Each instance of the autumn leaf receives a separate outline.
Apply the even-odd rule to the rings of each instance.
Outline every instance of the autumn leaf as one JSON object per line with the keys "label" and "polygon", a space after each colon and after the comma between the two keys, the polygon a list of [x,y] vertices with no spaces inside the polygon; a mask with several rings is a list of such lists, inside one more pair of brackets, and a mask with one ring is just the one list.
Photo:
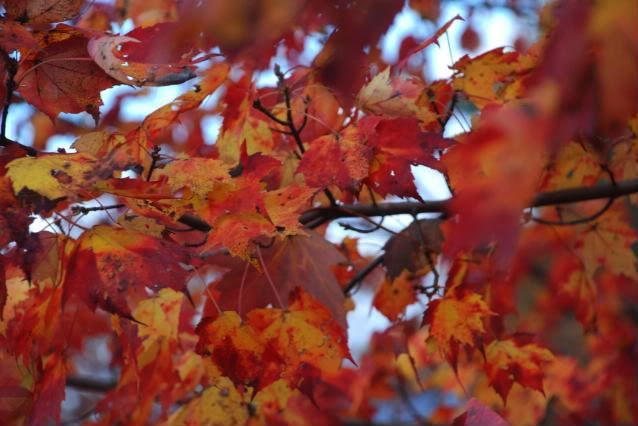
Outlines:
{"label": "autumn leaf", "polygon": [[18,195],[25,190],[33,191],[52,201],[68,197],[76,198],[78,192],[88,191],[95,179],[94,172],[96,168],[96,159],[90,155],[84,154],[65,155],[53,154],[48,156],[32,157],[26,157],[15,160],[8,164],[7,176],[11,179],[14,193]]}
{"label": "autumn leaf", "polygon": [[266,352],[273,351],[282,359],[283,378],[292,379],[302,363],[308,363],[317,367],[326,372],[336,372],[344,359],[350,359],[345,331],[332,316],[329,310],[298,286],[291,293],[287,309],[263,308],[250,311],[247,315],[247,322],[256,333],[259,340],[266,346]]}
{"label": "autumn leaf", "polygon": [[33,394],[30,386],[25,384],[33,380],[22,364],[12,356],[4,351],[0,351],[0,417],[9,422],[23,422],[29,415],[32,409],[33,399]]}
{"label": "autumn leaf", "polygon": [[258,152],[269,155],[277,151],[277,144],[278,138],[264,119],[263,116],[252,107],[255,95],[255,90],[250,80],[250,75],[246,74],[239,82],[229,85],[223,101],[229,106],[224,117],[219,137],[216,143],[222,160],[230,164],[236,164],[240,157],[242,145],[246,143],[246,151],[249,156]]}
{"label": "autumn leaf", "polygon": [[522,97],[525,87],[523,78],[531,72],[537,60],[533,54],[522,55],[517,52],[504,52],[502,48],[497,48],[471,59],[466,55],[454,64],[453,69],[462,76],[454,80],[454,89],[463,91],[470,101],[481,108],[490,103],[500,103]]}
{"label": "autumn leaf", "polygon": [[[214,289],[220,293],[219,305],[224,310],[237,310],[241,303],[243,311],[238,314],[243,315],[250,310],[264,307],[269,304],[279,308],[279,299],[285,304],[289,299],[289,295],[295,287],[300,287],[328,308],[337,323],[345,327],[344,297],[340,286],[332,273],[331,266],[342,262],[344,258],[335,247],[313,232],[307,231],[307,236],[297,235],[280,241],[276,241],[268,248],[260,248],[264,264],[259,264],[259,269],[249,265],[244,261],[228,258],[216,259],[216,263],[229,269]],[[273,288],[269,285],[265,270],[273,282],[278,295],[273,294]]]}
{"label": "autumn leaf", "polygon": [[205,158],[193,158],[189,159],[181,159],[173,161],[161,169],[155,171],[153,176],[156,178],[167,177],[168,183],[174,192],[188,189],[196,196],[203,198],[214,189],[216,182],[221,182],[230,178],[228,165],[217,159]]}
{"label": "autumn leaf", "polygon": [[377,291],[373,301],[373,305],[390,320],[394,321],[403,315],[407,306],[417,301],[415,286],[411,275],[406,269],[400,275],[395,278],[386,277]]}
{"label": "autumn leaf", "polygon": [[252,401],[257,409],[257,413],[256,417],[251,424],[276,424],[276,418],[283,414],[286,419],[286,413],[289,402],[291,398],[299,397],[303,397],[299,391],[288,384],[285,380],[280,379],[259,390]]}
{"label": "autumn leaf", "polygon": [[[388,29],[409,14],[434,22],[443,13],[440,0],[268,0],[264,1],[128,0],[85,2],[77,0],[5,0],[0,21],[0,297],[0,423],[17,426],[83,422],[97,425],[311,425],[427,423],[461,426],[527,426],[540,423],[638,425],[638,365],[636,353],[638,299],[634,205],[638,197],[638,59],[638,4],[633,0],[548,2],[535,10],[510,1],[498,7],[515,24],[525,17],[526,29],[497,49],[452,59],[448,77],[438,81],[423,50],[430,47],[447,58],[447,44],[473,49],[486,37],[479,23],[492,8],[458,2],[469,21],[451,34],[457,15],[423,37],[416,31],[401,32],[392,49]],[[369,336],[360,327],[373,306],[392,323]],[[189,80],[172,101],[152,106],[168,89],[129,87],[175,85]],[[349,226],[345,240],[336,226],[345,218],[372,221],[376,227]],[[435,402],[427,413],[413,403],[434,394],[453,398]],[[423,323],[406,315],[422,305]],[[439,199],[437,181],[450,190]]]}
{"label": "autumn leaf", "polygon": [[600,166],[601,160],[592,146],[572,141],[566,144],[558,153],[546,172],[541,189],[545,190],[554,189],[561,189],[586,185],[591,185],[597,182],[605,174]]}
{"label": "autumn leaf", "polygon": [[412,118],[382,119],[375,117],[367,117],[359,121],[359,126],[374,152],[374,156],[371,162],[369,175],[365,182],[370,185],[371,189],[383,196],[391,194],[399,196],[420,199],[413,182],[410,166],[415,165],[425,165],[437,169],[441,169],[441,164],[434,157],[434,151],[448,147],[449,142],[438,134],[421,132],[417,120]]}
{"label": "autumn leaf", "polygon": [[40,47],[33,35],[27,28],[18,22],[9,21],[5,21],[0,24],[0,35],[1,37],[0,46],[7,51],[20,50],[24,52],[32,50],[39,50]]}
{"label": "autumn leaf", "polygon": [[62,112],[71,113],[88,112],[97,123],[99,116],[99,108],[102,104],[100,96],[101,91],[111,87],[117,83],[92,61],[86,55],[88,40],[82,33],[71,27],[64,25],[59,25],[46,35],[45,43],[40,51],[34,52],[26,56],[20,64],[16,78],[18,91],[26,100],[40,110],[44,112],[53,120]]}
{"label": "autumn leaf", "polygon": [[596,312],[596,301],[597,287],[595,282],[589,274],[585,271],[583,263],[573,256],[570,255],[557,261],[552,270],[550,278],[554,292],[555,300],[560,306],[564,306],[574,310],[576,317],[587,330],[594,324]]}
{"label": "autumn leaf", "polygon": [[264,202],[269,218],[278,230],[285,236],[301,234],[305,234],[299,222],[299,216],[310,204],[311,197],[315,194],[316,190],[303,186],[288,186],[279,190],[267,192],[264,197]]}
{"label": "autumn leaf", "polygon": [[402,74],[391,76],[391,66],[378,74],[366,85],[362,88],[357,97],[358,106],[366,112],[391,118],[404,117],[409,117],[418,119],[422,129],[433,130],[440,125],[438,120],[445,112],[448,104],[452,97],[452,91],[448,84],[442,81],[436,82],[428,87],[422,80]]}
{"label": "autumn leaf", "polygon": [[83,0],[8,0],[4,2],[6,12],[6,18],[32,24],[45,24],[66,21],[78,15],[83,4]]}
{"label": "autumn leaf", "polygon": [[487,304],[479,294],[469,292],[465,292],[459,295],[452,294],[430,302],[422,323],[430,325],[430,335],[437,344],[439,348],[454,368],[456,368],[459,349],[463,347],[483,347],[484,338],[488,337],[484,322],[493,314]]}
{"label": "autumn leaf", "polygon": [[33,410],[28,421],[28,425],[39,425],[52,420],[56,422],[60,422],[61,404],[65,397],[65,393],[66,367],[64,357],[59,354],[53,354],[48,356],[42,368],[42,376],[34,388],[34,403]]}
{"label": "autumn leaf", "polygon": [[549,350],[532,343],[520,343],[513,339],[497,340],[490,343],[485,350],[486,362],[486,371],[490,383],[505,402],[513,382],[523,386],[537,390],[544,394],[543,387],[544,368],[554,357]]}
{"label": "autumn leaf", "polygon": [[459,213],[458,221],[446,237],[446,252],[451,256],[462,250],[472,250],[496,243],[502,268],[511,260],[511,255],[515,250],[520,228],[520,216],[522,209],[527,206],[536,189],[546,156],[544,147],[538,145],[538,140],[545,140],[547,128],[527,114],[524,104],[508,104],[507,106],[484,109],[477,125],[464,142],[451,147],[442,160],[447,169],[450,183],[456,194],[450,204],[451,211]]}
{"label": "autumn leaf", "polygon": [[220,377],[216,382],[202,392],[200,396],[194,399],[173,413],[165,424],[170,425],[180,424],[198,426],[232,426],[246,423],[250,416],[247,404],[232,382],[228,378]]}
{"label": "autumn leaf", "polygon": [[[127,143],[129,149],[137,149],[143,152],[150,151],[154,148],[155,141],[159,135],[167,131],[171,126],[177,122],[181,114],[196,108],[210,95],[222,85],[225,81],[229,71],[229,66],[225,63],[218,63],[209,69],[202,79],[190,90],[179,96],[170,103],[157,109],[147,116],[142,122],[140,126],[131,131],[126,135]],[[133,157],[142,157],[144,161],[141,164],[147,171],[150,166],[151,160],[149,155],[141,156],[138,154]]]}
{"label": "autumn leaf", "polygon": [[139,335],[144,341],[145,347],[154,339],[160,339],[164,338],[174,340],[178,339],[181,306],[185,299],[183,294],[169,288],[164,288],[159,291],[156,297],[152,297],[141,301],[136,307],[133,313],[134,318],[144,325],[140,326]]}
{"label": "autumn leaf", "polygon": [[75,272],[66,276],[64,284],[64,298],[65,302],[73,295],[77,295],[79,299],[93,309],[98,306],[107,311],[128,318],[133,318],[129,303],[129,298],[138,299],[146,296],[146,289],[156,290],[166,287],[185,292],[185,283],[187,272],[182,265],[189,261],[184,252],[175,244],[165,240],[155,238],[138,232],[102,225],[85,232],[76,243],[73,251],[68,258],[67,269]]}
{"label": "autumn leaf", "polygon": [[204,356],[209,356],[219,368],[223,375],[229,377],[235,384],[251,384],[260,383],[260,379],[266,379],[261,381],[262,385],[273,379],[269,377],[262,377],[265,368],[264,361],[264,342],[260,341],[255,331],[249,324],[243,323],[239,315],[233,311],[225,311],[215,318],[206,318],[198,325],[197,332],[199,339],[196,351]]}
{"label": "autumn leaf", "polygon": [[[126,50],[120,46],[132,43],[144,44],[131,34],[123,36],[104,36],[93,38],[88,42],[87,51],[101,69],[110,76],[121,83],[142,86],[163,86],[183,83],[195,77],[195,66],[187,60],[182,63],[173,64],[136,62],[126,53],[119,54],[119,50]],[[143,51],[149,47],[141,46],[136,49]]]}
{"label": "autumn leaf", "polygon": [[619,275],[634,278],[638,276],[638,272],[636,268],[636,261],[631,247],[636,241],[636,231],[624,220],[626,212],[622,204],[617,203],[592,224],[583,225],[578,243],[579,250],[582,254],[586,273],[592,279],[600,269]]}
{"label": "autumn leaf", "polygon": [[[311,187],[320,188],[326,188],[333,185],[344,191],[357,192],[361,181],[368,176],[370,159],[372,152],[365,142],[359,130],[354,126],[349,126],[338,136],[332,134],[323,136],[311,141],[298,166],[297,172],[303,174],[306,184]],[[325,164],[333,164],[334,168],[326,168]]]}
{"label": "autumn leaf", "polygon": [[396,278],[405,271],[418,276],[424,275],[436,267],[437,259],[442,249],[443,243],[443,237],[439,220],[429,220],[425,219],[413,222],[403,230],[389,239],[384,246],[384,255],[382,263],[385,267],[390,278]]}
{"label": "autumn leaf", "polygon": [[420,43],[408,52],[402,57],[400,59],[397,65],[398,69],[404,67],[406,63],[410,56],[426,48],[434,43],[438,43],[438,38],[443,35],[456,20],[463,20],[460,15],[456,15],[448,21],[441,27],[431,36]]}

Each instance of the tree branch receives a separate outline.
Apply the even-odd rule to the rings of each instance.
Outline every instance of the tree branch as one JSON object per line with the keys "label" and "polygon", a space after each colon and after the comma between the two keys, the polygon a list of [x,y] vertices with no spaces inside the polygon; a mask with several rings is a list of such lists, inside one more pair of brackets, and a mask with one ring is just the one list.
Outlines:
{"label": "tree branch", "polygon": [[108,392],[116,387],[118,381],[106,379],[98,379],[90,377],[84,377],[70,376],[66,378],[66,386],[73,388],[79,391],[87,391],[91,392],[104,393]]}
{"label": "tree branch", "polygon": [[6,72],[7,75],[5,85],[6,93],[6,97],[3,101],[3,108],[0,125],[0,146],[3,146],[7,144],[6,133],[6,124],[7,126],[9,108],[12,102],[13,92],[15,88],[15,83],[14,78],[18,68],[17,61],[9,56],[7,52],[0,48],[0,53],[5,64]]}
{"label": "tree branch", "polygon": [[[423,202],[380,203],[376,205],[363,205],[331,206],[314,208],[303,213],[300,217],[300,223],[305,224],[315,221],[319,218],[323,218],[324,222],[345,217],[372,216],[386,216],[402,214],[439,213],[445,216],[449,214],[449,208],[452,198],[443,200]],[[580,187],[539,193],[534,197],[527,207],[539,207],[564,204],[599,199],[616,198],[638,192],[638,178],[614,183],[607,183],[589,187]]]}
{"label": "tree branch", "polygon": [[[379,203],[372,205],[362,204],[320,207],[307,210],[298,218],[301,224],[314,228],[322,224],[335,219],[353,217],[360,217],[389,216],[402,214],[439,213],[444,217],[449,214],[449,208],[452,198],[443,200],[419,202]],[[600,199],[613,199],[631,194],[638,193],[638,178],[614,183],[607,183],[589,187],[580,187],[539,193],[534,197],[527,207],[539,207],[572,203]],[[189,226],[194,229],[206,233],[213,229],[206,221],[193,215],[185,214],[178,219],[179,222]]]}

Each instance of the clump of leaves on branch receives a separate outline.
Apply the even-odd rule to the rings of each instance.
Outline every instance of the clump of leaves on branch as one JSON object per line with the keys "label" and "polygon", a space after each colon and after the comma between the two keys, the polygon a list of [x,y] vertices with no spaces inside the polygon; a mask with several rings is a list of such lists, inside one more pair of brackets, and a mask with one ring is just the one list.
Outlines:
{"label": "clump of leaves on branch", "polygon": [[[401,407],[390,423],[433,425],[638,424],[638,273],[635,254],[638,175],[638,5],[634,0],[558,1],[530,11],[528,2],[507,2],[519,13],[540,13],[541,36],[528,49],[499,48],[453,62],[451,78],[433,81],[424,76],[418,59],[454,26],[468,25],[458,16],[442,25],[426,40],[405,39],[395,64],[384,64],[377,44],[405,3],[398,0],[144,1],[4,0],[4,17],[0,21],[0,98],[3,104],[0,150],[0,420],[3,425],[44,425],[77,422],[99,425],[331,425],[380,424],[379,407]],[[347,313],[360,286],[374,291],[373,306],[392,322],[389,328],[372,336],[368,353],[353,365],[348,342]],[[141,92],[124,92],[102,109],[101,92],[116,85],[163,86],[184,83],[185,92],[136,123],[119,114],[123,103]],[[384,217],[411,214],[415,221],[389,239],[376,259],[363,257],[352,237],[336,245],[324,238],[327,223],[345,218],[360,218],[343,226],[362,233],[386,229]],[[416,190],[412,166],[426,166],[442,173],[453,196],[446,200],[430,201]],[[32,105],[33,141],[8,139],[7,125],[20,102]],[[308,35],[320,36],[321,50],[309,66],[300,58]],[[437,1],[409,1],[424,19],[437,20],[440,6]],[[46,153],[46,139],[61,133],[76,137],[70,148]],[[275,56],[291,66],[274,68],[275,84],[257,88],[259,73],[271,68]],[[204,142],[210,117],[221,117],[222,127],[214,144]],[[478,33],[469,25],[462,43],[476,48]],[[443,134],[456,119],[466,128],[453,138]],[[419,405],[421,395],[440,396],[432,410]],[[406,308],[421,302],[423,315],[409,320]],[[87,112],[95,127],[70,115]],[[127,34],[116,34],[124,21],[135,27]],[[62,410],[62,401],[72,394],[77,402]],[[424,219],[422,213],[438,213],[437,219]],[[29,228],[36,218],[48,225]]]}

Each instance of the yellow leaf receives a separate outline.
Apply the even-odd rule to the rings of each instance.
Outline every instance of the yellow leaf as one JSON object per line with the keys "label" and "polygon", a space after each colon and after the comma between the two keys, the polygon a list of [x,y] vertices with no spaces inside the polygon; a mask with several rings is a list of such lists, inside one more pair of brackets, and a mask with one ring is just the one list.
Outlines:
{"label": "yellow leaf", "polygon": [[134,318],[143,324],[139,326],[138,335],[143,338],[151,338],[164,337],[175,340],[177,339],[181,307],[184,297],[183,293],[180,293],[171,289],[166,288],[161,290],[157,296],[144,300],[138,304],[133,313]]}
{"label": "yellow leaf", "polygon": [[80,153],[76,154],[58,154],[19,158],[12,161],[7,166],[8,170],[7,175],[11,178],[13,189],[16,194],[25,189],[33,191],[51,200],[67,197],[77,199],[78,195],[90,188],[96,177],[94,173],[97,161],[94,157],[88,154]]}
{"label": "yellow leaf", "polygon": [[259,340],[276,353],[283,360],[282,364],[285,369],[283,376],[289,378],[294,374],[301,363],[306,362],[315,366],[326,372],[335,372],[339,369],[343,359],[350,357],[345,332],[332,317],[328,309],[298,287],[293,292],[289,306],[287,310],[275,309],[256,309],[248,313],[247,320],[258,336]]}
{"label": "yellow leaf", "polygon": [[235,387],[235,386],[227,377],[220,377],[197,398],[188,403],[171,415],[165,425],[212,426],[233,426],[245,424],[249,419],[249,415],[248,404],[244,402],[242,396]]}
{"label": "yellow leaf", "polygon": [[600,166],[601,160],[596,154],[592,148],[580,143],[569,141],[560,151],[547,170],[542,189],[549,190],[560,189],[579,186],[589,186],[595,183],[601,176],[603,172]]}
{"label": "yellow leaf", "polygon": [[580,242],[580,248],[582,252],[582,259],[585,266],[585,270],[592,280],[599,269],[603,268],[608,272],[634,279],[638,279],[638,272],[636,268],[636,259],[632,247],[636,240],[636,233],[629,223],[623,204],[616,203],[613,207],[594,222],[581,226],[582,232]]}
{"label": "yellow leaf", "polygon": [[155,173],[154,177],[158,178],[165,175],[168,179],[168,183],[172,190],[176,192],[185,188],[189,188],[193,194],[201,198],[205,198],[208,193],[213,190],[215,184],[230,178],[229,171],[229,166],[220,160],[208,158],[194,158],[174,161]]}
{"label": "yellow leaf", "polygon": [[536,63],[536,58],[535,54],[522,55],[516,52],[503,52],[503,48],[498,48],[471,59],[467,55],[455,63],[453,67],[460,75],[455,78],[453,84],[455,89],[463,91],[474,104],[480,108],[492,102],[502,103],[522,97],[524,89],[521,79],[525,74],[532,70]]}
{"label": "yellow leaf", "polygon": [[410,278],[412,274],[408,270],[403,270],[403,272],[394,280],[387,276],[377,291],[374,298],[373,305],[390,320],[394,321],[400,317],[405,311],[408,305],[416,302],[416,294],[412,280]]}
{"label": "yellow leaf", "polygon": [[441,299],[431,302],[425,315],[424,322],[430,324],[430,334],[451,364],[456,368],[456,359],[460,345],[481,346],[481,337],[485,334],[485,330],[483,321],[493,314],[480,294],[467,292],[459,297],[452,293]]}
{"label": "yellow leaf", "polygon": [[273,224],[277,227],[283,227],[283,234],[288,235],[305,234],[299,222],[299,215],[310,206],[309,201],[316,191],[305,186],[298,186],[294,185],[266,193],[264,197],[264,203],[268,214]]}
{"label": "yellow leaf", "polygon": [[403,75],[395,76],[390,75],[391,67],[388,66],[361,89],[357,97],[357,105],[363,110],[372,114],[393,117],[415,117],[425,126],[437,120],[437,114],[431,108],[429,104],[421,101],[421,95],[427,91],[425,83],[414,77],[408,77]]}

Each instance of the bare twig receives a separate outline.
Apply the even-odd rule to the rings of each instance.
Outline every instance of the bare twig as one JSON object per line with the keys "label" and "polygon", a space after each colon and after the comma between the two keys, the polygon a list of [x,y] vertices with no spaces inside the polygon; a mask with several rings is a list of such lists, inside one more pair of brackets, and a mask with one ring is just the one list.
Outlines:
{"label": "bare twig", "polygon": [[614,202],[615,198],[609,198],[604,206],[596,212],[586,217],[581,218],[567,221],[557,220],[557,221],[542,219],[544,218],[532,217],[532,220],[537,223],[544,225],[561,226],[570,226],[587,223],[595,220],[607,212]]}
{"label": "bare twig", "polygon": [[354,289],[358,284],[378,266],[383,262],[384,256],[380,255],[363,268],[352,278],[348,284],[344,287],[343,292],[345,295],[349,295],[350,291]]}

